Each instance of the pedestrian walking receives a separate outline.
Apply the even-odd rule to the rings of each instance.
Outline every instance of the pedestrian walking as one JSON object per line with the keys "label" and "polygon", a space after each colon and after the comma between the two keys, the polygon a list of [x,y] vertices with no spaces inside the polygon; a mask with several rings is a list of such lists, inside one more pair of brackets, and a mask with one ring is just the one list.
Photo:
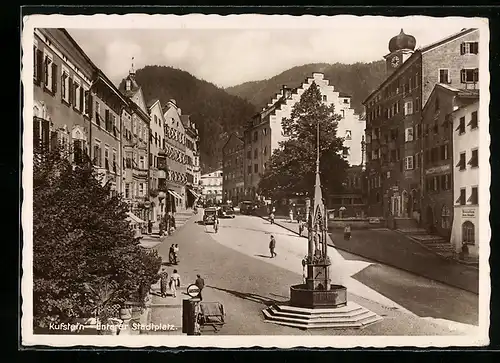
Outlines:
{"label": "pedestrian walking", "polygon": [[464,242],[463,242],[461,251],[460,255],[460,259],[465,261],[469,254],[469,250],[468,245]]}
{"label": "pedestrian walking", "polygon": [[307,257],[308,256],[304,257],[302,261],[303,273],[303,282],[305,285],[306,281],[306,269],[307,261]]}
{"label": "pedestrian walking", "polygon": [[301,218],[300,220],[299,218],[299,236],[302,236],[302,234],[304,227],[304,223]]}
{"label": "pedestrian walking", "polygon": [[274,224],[275,217],[274,213],[271,212],[270,217],[270,223],[273,224]]}
{"label": "pedestrian walking", "polygon": [[202,295],[202,291],[204,287],[205,283],[203,278],[198,274],[197,273],[197,278],[195,282],[195,284],[199,289],[200,291],[198,296],[199,296],[201,302],[203,300]]}
{"label": "pedestrian walking", "polygon": [[294,221],[293,219],[293,211],[294,210],[290,209],[289,214],[290,222],[294,223],[292,222]]}
{"label": "pedestrian walking", "polygon": [[170,279],[170,289],[173,295],[173,297],[176,297],[176,292],[177,290],[180,286],[180,276],[177,270],[175,268]]}
{"label": "pedestrian walking", "polygon": [[161,297],[166,297],[167,295],[168,278],[168,274],[166,270],[164,269],[163,268],[160,274],[160,289]]}
{"label": "pedestrian walking", "polygon": [[344,229],[344,239],[346,240],[350,240],[351,236],[351,228],[349,224],[347,224]]}
{"label": "pedestrian walking", "polygon": [[214,218],[214,230],[216,234],[218,231],[219,223],[219,219],[217,215],[215,215]]}
{"label": "pedestrian walking", "polygon": [[175,217],[173,214],[171,217],[171,223],[174,230],[176,230],[176,222]]}
{"label": "pedestrian walking", "polygon": [[276,241],[273,235],[271,235],[270,244],[269,242],[270,255],[271,253],[271,258],[273,258],[278,255],[275,252]]}
{"label": "pedestrian walking", "polygon": [[178,244],[175,244],[173,251],[174,257],[174,263],[177,264],[179,260],[178,261],[179,248]]}
{"label": "pedestrian walking", "polygon": [[148,222],[148,234],[152,234],[152,231],[153,223],[150,219]]}
{"label": "pedestrian walking", "polygon": [[160,221],[159,226],[159,231],[160,237],[163,237],[164,235],[165,227],[165,223],[163,217]]}
{"label": "pedestrian walking", "polygon": [[176,245],[172,244],[169,250],[169,262],[170,264],[174,264],[175,252],[175,246]]}

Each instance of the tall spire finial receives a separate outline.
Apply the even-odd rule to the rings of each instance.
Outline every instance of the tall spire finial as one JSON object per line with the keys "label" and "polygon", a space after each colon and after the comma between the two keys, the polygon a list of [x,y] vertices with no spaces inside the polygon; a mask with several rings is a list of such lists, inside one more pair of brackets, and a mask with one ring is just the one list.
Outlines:
{"label": "tall spire finial", "polygon": [[319,172],[320,154],[320,139],[319,126],[319,122],[317,122],[317,153],[316,168],[316,172],[319,176]]}
{"label": "tall spire finial", "polygon": [[131,68],[129,73],[132,75],[136,74],[135,73],[134,64],[134,58],[136,57],[132,57]]}

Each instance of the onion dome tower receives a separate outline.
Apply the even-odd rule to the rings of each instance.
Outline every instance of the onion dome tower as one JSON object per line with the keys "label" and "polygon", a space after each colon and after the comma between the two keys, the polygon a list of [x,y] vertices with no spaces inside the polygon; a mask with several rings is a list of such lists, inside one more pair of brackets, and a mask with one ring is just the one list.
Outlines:
{"label": "onion dome tower", "polygon": [[411,35],[405,34],[402,28],[400,33],[390,39],[388,46],[389,50],[389,54],[385,56],[387,68],[387,71],[390,73],[396,69],[409,58],[414,51],[416,46],[416,39]]}
{"label": "onion dome tower", "polygon": [[416,45],[416,40],[414,36],[408,35],[404,33],[403,29],[401,29],[401,32],[396,36],[392,38],[389,42],[389,51],[392,53],[398,50],[414,50]]}

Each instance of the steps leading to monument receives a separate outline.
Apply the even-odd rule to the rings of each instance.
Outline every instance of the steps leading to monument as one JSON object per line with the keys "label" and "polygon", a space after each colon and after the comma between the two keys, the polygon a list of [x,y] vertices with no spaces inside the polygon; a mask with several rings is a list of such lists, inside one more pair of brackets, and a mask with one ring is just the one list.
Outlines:
{"label": "steps leading to monument", "polygon": [[347,306],[338,308],[316,309],[311,309],[301,308],[284,305],[275,305],[263,310],[264,317],[269,321],[278,324],[306,329],[311,328],[336,328],[340,329],[353,328],[359,329],[376,322],[380,321],[382,318],[369,310],[354,303],[348,302]]}
{"label": "steps leading to monument", "polygon": [[310,324],[321,323],[330,323],[334,322],[345,323],[356,323],[366,318],[374,316],[371,312],[362,310],[356,313],[352,314],[321,315],[305,317],[300,314],[296,314],[280,312],[272,308],[266,312],[270,315],[272,315],[275,320],[283,321],[298,322],[302,322],[306,321]]}

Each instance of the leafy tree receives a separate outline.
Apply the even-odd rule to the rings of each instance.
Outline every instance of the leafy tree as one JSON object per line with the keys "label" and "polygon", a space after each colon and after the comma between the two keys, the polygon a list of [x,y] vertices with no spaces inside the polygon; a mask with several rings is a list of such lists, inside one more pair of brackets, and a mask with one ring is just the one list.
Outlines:
{"label": "leafy tree", "polygon": [[261,178],[259,185],[260,193],[270,198],[277,199],[293,195],[309,195],[314,187],[317,154],[317,126],[319,122],[320,134],[320,170],[323,188],[326,193],[342,188],[342,183],[345,178],[345,170],[348,165],[343,155],[345,150],[342,138],[337,137],[337,123],[341,117],[334,112],[334,106],[328,106],[323,102],[318,86],[313,82],[309,88],[302,94],[300,101],[293,106],[290,118],[282,120],[283,131],[287,139],[281,142],[279,148],[274,151],[270,159],[269,164]]}
{"label": "leafy tree", "polygon": [[149,286],[157,280],[161,259],[156,253],[145,250],[136,241],[126,219],[127,206],[118,195],[112,195],[109,185],[103,186],[90,163],[86,162],[76,166],[69,163],[66,155],[56,149],[41,156],[37,154],[34,160],[33,193],[33,233],[34,327],[46,327],[49,322],[68,322],[77,317],[95,316],[96,312],[101,319],[106,316],[105,309],[128,300],[143,302],[144,286]]}

